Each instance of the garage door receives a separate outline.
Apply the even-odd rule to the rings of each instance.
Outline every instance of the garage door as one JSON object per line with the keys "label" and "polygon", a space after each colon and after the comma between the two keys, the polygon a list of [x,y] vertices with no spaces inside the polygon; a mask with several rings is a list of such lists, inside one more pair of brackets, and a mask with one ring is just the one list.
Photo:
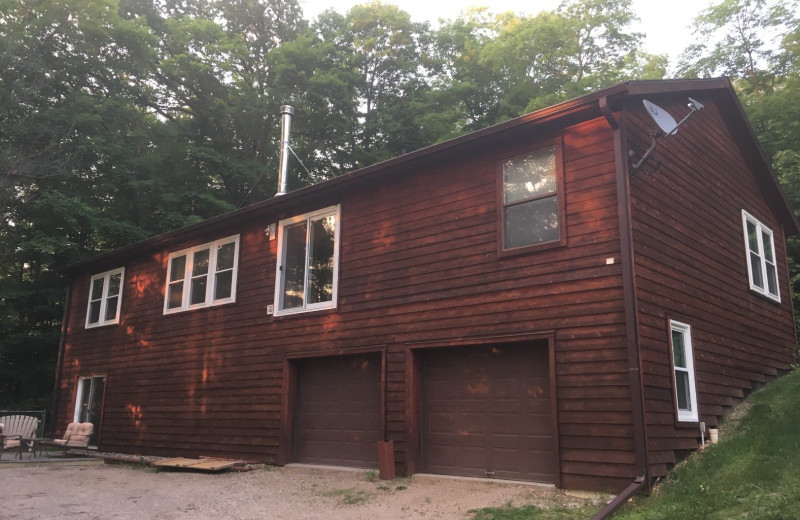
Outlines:
{"label": "garage door", "polygon": [[431,473],[548,482],[555,482],[557,458],[555,453],[549,377],[548,347],[546,343],[441,349],[425,353],[422,359],[422,437],[423,471]]}
{"label": "garage door", "polygon": [[377,467],[377,441],[382,440],[380,361],[380,355],[361,355],[312,359],[300,361],[297,366],[296,408],[294,430],[294,443],[295,461],[306,463],[369,468]]}

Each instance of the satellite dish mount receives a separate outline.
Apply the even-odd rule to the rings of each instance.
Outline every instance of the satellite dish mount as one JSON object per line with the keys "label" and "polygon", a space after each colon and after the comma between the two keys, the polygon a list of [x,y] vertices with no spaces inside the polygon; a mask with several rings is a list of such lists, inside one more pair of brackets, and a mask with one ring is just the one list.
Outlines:
{"label": "satellite dish mount", "polygon": [[[676,122],[674,118],[667,112],[657,105],[645,99],[643,101],[644,106],[648,113],[659,128],[653,135],[652,142],[650,146],[638,161],[633,162],[633,151],[629,151],[631,162],[631,173],[638,171],[645,163],[657,146],[658,139],[667,138],[676,134],[680,126],[682,125],[693,115],[704,108],[703,104],[689,96],[689,101],[688,106],[691,110],[680,122]],[[653,172],[657,171],[660,166],[656,158],[657,165]]]}

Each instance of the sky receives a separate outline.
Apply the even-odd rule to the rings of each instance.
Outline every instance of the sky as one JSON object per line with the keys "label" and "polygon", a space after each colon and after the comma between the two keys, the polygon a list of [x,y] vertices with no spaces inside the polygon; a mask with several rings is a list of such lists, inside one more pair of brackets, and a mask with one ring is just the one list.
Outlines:
{"label": "sky", "polygon": [[[633,0],[633,8],[641,22],[634,30],[645,34],[644,50],[651,53],[669,55],[670,63],[674,65],[678,57],[693,38],[688,27],[699,12],[712,4],[712,0]],[[468,6],[475,5],[490,5],[490,10],[496,13],[512,11],[518,14],[534,15],[543,10],[555,10],[562,0],[496,0],[481,2],[460,2],[428,0],[382,0],[386,3],[394,4],[411,14],[412,20],[436,22],[439,18],[452,19]],[[365,3],[368,0],[299,0],[306,19],[310,20],[326,9],[332,8],[343,14],[354,5]]]}

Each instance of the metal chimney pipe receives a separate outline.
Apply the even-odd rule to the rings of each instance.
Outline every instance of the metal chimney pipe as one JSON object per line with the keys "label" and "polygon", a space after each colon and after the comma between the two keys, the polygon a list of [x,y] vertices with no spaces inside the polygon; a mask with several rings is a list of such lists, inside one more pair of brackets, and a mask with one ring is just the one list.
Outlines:
{"label": "metal chimney pipe", "polygon": [[281,108],[281,130],[280,153],[279,170],[278,187],[278,191],[275,196],[285,195],[287,192],[287,180],[289,149],[290,140],[289,142],[290,133],[291,119],[294,112],[294,107],[284,104]]}

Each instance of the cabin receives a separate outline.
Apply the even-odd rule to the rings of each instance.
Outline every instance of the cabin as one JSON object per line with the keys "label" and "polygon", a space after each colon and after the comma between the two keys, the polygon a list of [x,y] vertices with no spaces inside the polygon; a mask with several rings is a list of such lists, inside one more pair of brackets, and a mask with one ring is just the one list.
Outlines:
{"label": "cabin", "polygon": [[[57,370],[55,424],[61,429],[74,420],[95,422],[94,444],[104,451],[149,455],[226,457],[280,465],[295,463],[362,468],[377,468],[380,442],[398,474],[428,473],[540,482],[567,489],[619,491],[634,482],[650,483],[693,448],[753,389],[788,371],[795,361],[796,341],[785,240],[799,228],[728,79],[627,82],[310,186],[65,267],[70,282]],[[678,120],[691,113],[686,99],[704,106],[667,138],[645,106],[645,99]]]}

